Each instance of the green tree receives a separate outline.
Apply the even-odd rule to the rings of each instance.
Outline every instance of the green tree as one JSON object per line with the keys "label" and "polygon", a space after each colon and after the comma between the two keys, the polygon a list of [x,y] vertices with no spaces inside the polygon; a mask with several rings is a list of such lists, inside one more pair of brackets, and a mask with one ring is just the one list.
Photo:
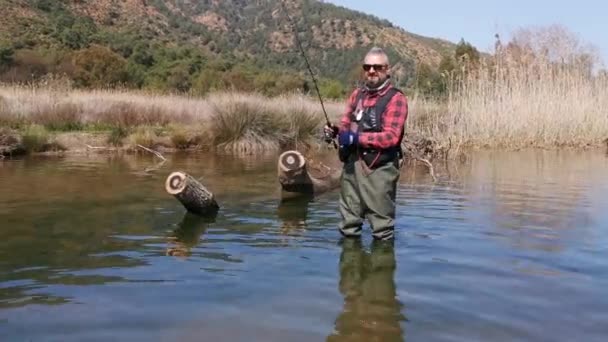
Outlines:
{"label": "green tree", "polygon": [[42,11],[49,12],[53,9],[53,1],[51,0],[35,0],[35,4],[34,2],[35,7]]}
{"label": "green tree", "polygon": [[184,64],[180,64],[175,67],[172,70],[171,69],[167,78],[167,88],[177,90],[183,92],[189,91],[192,85],[189,72],[188,70],[188,66]]}
{"label": "green tree", "polygon": [[198,95],[203,95],[209,92],[223,89],[223,84],[221,78],[221,72],[217,70],[213,69],[203,69],[194,80],[192,86],[192,92]]}
{"label": "green tree", "polygon": [[422,94],[429,96],[434,96],[436,97],[445,94],[446,90],[446,85],[443,78],[439,72],[427,64],[425,63],[420,63],[417,69],[415,83],[415,88]]}
{"label": "green tree", "polygon": [[93,45],[86,49],[75,52],[73,56],[72,62],[74,69],[74,77],[77,86],[88,87],[112,87],[122,83],[128,83],[128,76],[127,61],[119,55],[106,47],[97,45]]}
{"label": "green tree", "polygon": [[473,64],[477,64],[480,59],[480,54],[478,50],[473,46],[462,38],[456,47],[454,55],[455,59],[460,63],[467,62]]}
{"label": "green tree", "polygon": [[10,47],[6,44],[0,44],[0,70],[5,67],[9,66],[13,63],[14,59],[14,51],[12,47]]}
{"label": "green tree", "polygon": [[456,70],[457,68],[454,58],[448,55],[444,55],[441,60],[438,69],[440,74],[450,74]]}
{"label": "green tree", "polygon": [[150,51],[150,46],[146,43],[138,43],[134,48],[132,53],[129,58],[134,62],[143,66],[148,67],[152,66],[155,62],[155,59],[153,55]]}

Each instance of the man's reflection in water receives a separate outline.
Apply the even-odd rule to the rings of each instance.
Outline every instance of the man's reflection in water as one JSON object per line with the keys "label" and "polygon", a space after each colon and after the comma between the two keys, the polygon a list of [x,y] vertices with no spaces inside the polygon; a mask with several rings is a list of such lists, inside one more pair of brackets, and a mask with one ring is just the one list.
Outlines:
{"label": "man's reflection in water", "polygon": [[344,298],[344,306],[342,312],[336,320],[334,332],[328,337],[326,341],[401,341],[405,338],[400,324],[407,319],[401,312],[403,305],[396,299],[396,288],[394,280],[396,265],[393,242],[372,241],[371,252],[365,252],[360,239],[345,239],[340,259],[340,282],[339,289]]}

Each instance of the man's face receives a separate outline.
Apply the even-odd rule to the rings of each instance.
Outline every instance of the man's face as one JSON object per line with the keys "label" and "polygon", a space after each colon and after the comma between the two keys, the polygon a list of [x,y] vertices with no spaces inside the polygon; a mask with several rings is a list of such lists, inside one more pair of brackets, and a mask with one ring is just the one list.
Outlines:
{"label": "man's face", "polygon": [[379,86],[387,79],[388,75],[388,61],[386,56],[378,54],[372,54],[365,57],[363,68],[365,75],[366,82],[367,86],[373,88]]}

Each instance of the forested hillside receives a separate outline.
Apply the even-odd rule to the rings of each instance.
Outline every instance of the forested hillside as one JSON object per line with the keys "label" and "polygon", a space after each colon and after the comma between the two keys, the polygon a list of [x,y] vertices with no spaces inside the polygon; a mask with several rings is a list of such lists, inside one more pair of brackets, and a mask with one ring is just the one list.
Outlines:
{"label": "forested hillside", "polygon": [[[0,82],[29,82],[50,74],[66,75],[78,87],[110,87],[117,86],[172,91],[183,91],[202,94],[214,89],[234,89],[246,91],[257,91],[271,95],[284,91],[309,89],[310,85],[304,62],[295,44],[294,33],[279,0],[70,0],[0,0]],[[314,0],[283,0],[287,10],[295,22],[299,38],[303,43],[326,96],[339,97],[357,80],[360,73],[359,60],[366,51],[375,44],[386,48],[393,62],[395,80],[402,86],[412,86],[417,70],[437,70],[444,56],[452,56],[457,45],[445,41],[416,35],[376,17]]]}

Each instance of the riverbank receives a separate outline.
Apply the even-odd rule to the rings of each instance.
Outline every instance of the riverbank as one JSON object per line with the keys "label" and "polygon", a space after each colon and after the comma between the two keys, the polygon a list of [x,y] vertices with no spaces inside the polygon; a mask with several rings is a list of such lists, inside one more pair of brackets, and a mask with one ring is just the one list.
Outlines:
{"label": "riverbank", "polygon": [[[237,154],[258,154],[289,149],[303,150],[320,149],[329,146],[322,140],[322,128],[326,121],[320,105],[315,99],[299,94],[285,95],[271,98],[251,93],[215,93],[203,98],[183,95],[158,94],[133,91],[103,90],[87,91],[67,89],[60,87],[34,87],[0,86],[0,154],[11,155],[34,153],[79,153],[89,151],[134,151],[144,147],[163,152],[184,151],[198,151]],[[414,130],[408,129],[407,139],[411,150],[419,147],[427,151],[434,150],[436,144]],[[329,102],[324,103],[330,120],[334,123],[338,122],[345,106],[343,102]]]}
{"label": "riverbank", "polygon": [[[91,148],[119,150],[130,150],[140,145],[150,148],[168,150],[213,150],[230,153],[254,154],[260,152],[285,148],[300,148],[318,145],[324,118],[317,103],[302,95],[288,95],[270,98],[255,94],[227,93],[218,93],[202,98],[179,95],[162,95],[142,92],[109,90],[85,91],[67,89],[6,86],[0,88],[0,144],[8,152],[10,145],[14,151],[33,153],[53,151],[76,152]],[[342,104],[328,102],[327,107],[333,121],[338,119]]]}
{"label": "riverbank", "polygon": [[[321,132],[326,119],[316,98],[293,94],[270,98],[254,93],[212,93],[204,97],[125,90],[77,90],[59,82],[40,86],[0,85],[0,155],[12,155],[28,153],[76,153],[89,150],[130,151],[142,146],[161,151],[207,151],[240,154],[255,154],[291,149],[305,150],[325,147]],[[547,71],[530,78],[525,68],[493,69],[480,68],[474,75],[460,81],[444,100],[430,100],[408,93],[409,115],[406,130],[406,148],[428,155],[471,148],[584,148],[605,146],[608,133],[608,80],[604,78],[586,78],[575,72],[553,73]],[[325,105],[330,120],[336,123],[344,109],[344,103],[328,101]]]}

